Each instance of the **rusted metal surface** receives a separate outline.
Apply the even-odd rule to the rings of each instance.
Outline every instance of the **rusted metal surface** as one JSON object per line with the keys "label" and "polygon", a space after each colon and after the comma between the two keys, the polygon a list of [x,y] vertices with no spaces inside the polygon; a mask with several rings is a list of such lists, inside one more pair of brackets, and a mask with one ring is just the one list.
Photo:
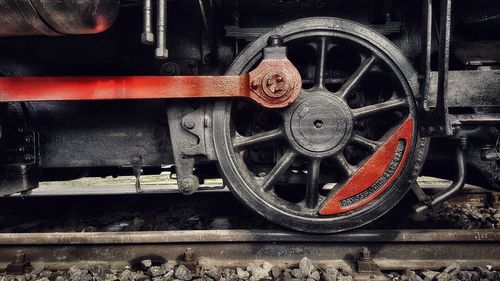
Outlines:
{"label": "rusted metal surface", "polygon": [[150,99],[200,98],[218,98],[239,97],[251,99],[265,107],[274,108],[285,107],[294,101],[300,93],[301,78],[298,72],[287,59],[264,59],[257,68],[248,74],[237,76],[131,76],[83,77],[0,77],[0,102],[41,101],[99,100]]}
{"label": "rusted metal surface", "polygon": [[371,253],[367,247],[363,247],[360,253],[358,260],[356,261],[358,273],[372,273],[374,274],[380,271],[378,267],[373,260],[371,256]]}
{"label": "rusted metal surface", "polygon": [[198,263],[198,261],[195,254],[192,249],[192,248],[188,247],[184,252],[182,256],[182,261],[181,259],[180,263],[185,266],[189,269],[193,271],[197,267]]}
{"label": "rusted metal surface", "polygon": [[274,105],[283,105],[287,106],[297,99],[300,93],[301,87],[301,79],[300,75],[290,61],[281,59],[264,59],[257,68],[249,73],[251,94],[256,99],[255,95],[257,95],[263,103],[261,104],[267,107],[277,107]]}
{"label": "rusted metal surface", "polygon": [[9,274],[17,275],[21,275],[25,273],[25,269],[30,266],[30,261],[26,260],[25,254],[23,250],[18,250],[13,261],[7,265],[6,272]]}
{"label": "rusted metal surface", "polygon": [[366,230],[330,235],[316,235],[277,231],[219,230],[193,231],[101,233],[42,233],[20,234],[0,234],[0,267],[11,260],[17,250],[22,249],[33,263],[52,265],[63,268],[74,264],[105,263],[113,265],[120,264],[124,265],[141,258],[155,256],[170,260],[176,260],[180,262],[189,247],[200,264],[208,260],[213,264],[229,266],[244,265],[253,260],[266,260],[272,262],[295,262],[304,256],[321,263],[347,263],[354,264],[362,247],[367,247],[370,251],[370,257],[380,269],[422,268],[439,269],[457,260],[465,269],[480,264],[489,264],[496,268],[500,267],[497,254],[500,249],[500,230],[392,230],[386,231]]}

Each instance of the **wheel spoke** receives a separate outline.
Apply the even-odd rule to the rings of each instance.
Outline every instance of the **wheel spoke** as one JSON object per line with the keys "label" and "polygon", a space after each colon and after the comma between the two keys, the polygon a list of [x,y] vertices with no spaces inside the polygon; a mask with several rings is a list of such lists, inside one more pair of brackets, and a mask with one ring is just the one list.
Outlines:
{"label": "wheel spoke", "polygon": [[246,137],[241,137],[237,138],[233,141],[233,145],[235,149],[242,149],[249,146],[263,143],[272,141],[281,138],[283,134],[281,129],[275,129],[273,130]]}
{"label": "wheel spoke", "polygon": [[326,65],[326,61],[328,53],[328,46],[326,37],[321,37],[320,39],[319,46],[318,50],[319,52],[316,65],[315,76],[315,88],[324,89],[325,87],[325,79]]}
{"label": "wheel spoke", "polygon": [[376,60],[376,56],[371,56],[363,60],[361,64],[351,76],[348,80],[348,81],[344,83],[339,91],[342,97],[342,98],[346,98],[359,83],[363,77],[371,68]]}
{"label": "wheel spoke", "polygon": [[320,167],[321,159],[311,159],[308,166],[308,179],[306,187],[305,202],[307,208],[314,208],[317,206],[319,195],[318,185],[320,173]]}
{"label": "wheel spoke", "polygon": [[381,145],[381,142],[371,140],[359,135],[355,134],[354,133],[352,140],[355,143],[369,149],[373,152],[374,151]]}
{"label": "wheel spoke", "polygon": [[345,157],[342,153],[339,153],[335,155],[335,159],[340,166],[348,177],[349,177],[353,176],[356,171],[356,169],[354,166],[347,162],[346,158]]}
{"label": "wheel spoke", "polygon": [[281,158],[276,164],[266,177],[265,176],[262,186],[263,191],[267,191],[271,190],[274,185],[278,180],[288,169],[294,161],[296,157],[296,153],[292,150],[288,150]]}
{"label": "wheel spoke", "polygon": [[406,106],[407,106],[407,101],[405,99],[399,98],[397,99],[389,100],[384,102],[363,107],[355,109],[352,110],[353,114],[354,120],[358,120],[369,116],[378,114],[386,112],[391,110],[400,108]]}

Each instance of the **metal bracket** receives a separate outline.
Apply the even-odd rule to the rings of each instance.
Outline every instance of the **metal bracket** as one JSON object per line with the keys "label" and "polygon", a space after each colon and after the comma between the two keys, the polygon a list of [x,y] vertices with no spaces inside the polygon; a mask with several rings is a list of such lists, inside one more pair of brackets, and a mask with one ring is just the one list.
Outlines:
{"label": "metal bracket", "polygon": [[451,25],[451,8],[452,0],[441,0],[440,11],[441,9],[440,20],[438,64],[438,79],[436,100],[434,109],[429,108],[428,103],[431,79],[431,65],[433,13],[432,4],[432,0],[423,0],[423,31],[422,36],[423,40],[422,51],[424,55],[423,63],[421,88],[423,100],[419,109],[421,124],[421,136],[428,137],[451,136],[453,133],[448,111],[448,84],[449,62],[450,47]]}
{"label": "metal bracket", "polygon": [[193,193],[199,189],[199,178],[194,174],[194,168],[197,158],[204,157],[211,159],[215,159],[213,146],[211,142],[211,137],[206,134],[212,130],[207,130],[211,123],[208,118],[209,105],[202,103],[197,109],[193,109],[192,105],[186,102],[180,102],[169,105],[167,108],[170,136],[172,140],[172,146],[178,186],[181,193],[188,195]]}
{"label": "metal bracket", "polygon": [[38,187],[37,177],[39,172],[38,165],[39,157],[38,153],[39,145],[39,140],[38,133],[26,123],[24,119],[18,120],[16,116],[13,120],[9,120],[0,128],[2,132],[0,138],[0,158],[2,161],[0,168],[0,196],[8,195],[21,192],[27,192],[32,189]]}

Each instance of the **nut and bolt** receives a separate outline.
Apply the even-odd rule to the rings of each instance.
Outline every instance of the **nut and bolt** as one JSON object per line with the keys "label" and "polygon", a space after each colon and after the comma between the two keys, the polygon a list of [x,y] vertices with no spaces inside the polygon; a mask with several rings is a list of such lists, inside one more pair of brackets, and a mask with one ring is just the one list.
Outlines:
{"label": "nut and bolt", "polygon": [[16,253],[16,260],[14,261],[19,262],[24,262],[25,260],[25,254],[23,250],[18,250]]}
{"label": "nut and bolt", "polygon": [[192,118],[186,118],[183,120],[183,124],[185,128],[189,129],[193,129],[195,127],[196,123]]}
{"label": "nut and bolt", "polygon": [[17,275],[21,275],[25,273],[25,269],[30,266],[30,261],[26,260],[26,258],[25,254],[23,250],[18,250],[16,253],[15,258],[12,262],[7,265],[6,270],[7,274]]}
{"label": "nut and bolt", "polygon": [[170,76],[179,75],[180,71],[179,65],[177,63],[173,62],[168,62],[164,64],[163,64],[161,68],[161,70],[162,74]]}
{"label": "nut and bolt", "polygon": [[151,32],[146,32],[141,34],[141,41],[143,44],[150,45],[154,44],[154,34]]}
{"label": "nut and bolt", "polygon": [[251,89],[256,90],[259,88],[259,82],[255,81],[257,80],[252,80],[250,85]]}
{"label": "nut and bolt", "polygon": [[282,46],[284,42],[282,37],[276,34],[272,34],[268,39],[268,45],[272,47],[277,47]]}
{"label": "nut and bolt", "polygon": [[275,97],[279,97],[285,94],[286,92],[285,88],[286,86],[286,82],[284,78],[281,74],[276,73],[274,74],[270,74],[266,75],[266,77],[264,85],[263,85],[265,92],[269,92]]}
{"label": "nut and bolt", "polygon": [[187,248],[184,253],[184,261],[187,262],[191,262],[195,260],[194,253],[192,249],[193,248]]}
{"label": "nut and bolt", "polygon": [[185,192],[189,192],[192,188],[193,184],[189,179],[185,179],[180,182],[179,186],[181,190],[181,191]]}
{"label": "nut and bolt", "polygon": [[366,261],[371,259],[371,254],[367,247],[362,247],[362,250],[360,252],[360,260]]}

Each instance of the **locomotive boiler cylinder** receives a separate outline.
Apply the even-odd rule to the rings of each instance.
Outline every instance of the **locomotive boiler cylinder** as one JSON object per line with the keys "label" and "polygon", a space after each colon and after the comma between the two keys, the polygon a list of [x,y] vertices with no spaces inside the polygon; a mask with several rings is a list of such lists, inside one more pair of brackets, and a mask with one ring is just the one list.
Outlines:
{"label": "locomotive boiler cylinder", "polygon": [[99,33],[108,29],[113,23],[118,15],[120,4],[119,0],[106,0],[106,1],[94,0],[0,0],[0,36],[12,36],[45,35],[53,36],[64,35],[87,34]]}

